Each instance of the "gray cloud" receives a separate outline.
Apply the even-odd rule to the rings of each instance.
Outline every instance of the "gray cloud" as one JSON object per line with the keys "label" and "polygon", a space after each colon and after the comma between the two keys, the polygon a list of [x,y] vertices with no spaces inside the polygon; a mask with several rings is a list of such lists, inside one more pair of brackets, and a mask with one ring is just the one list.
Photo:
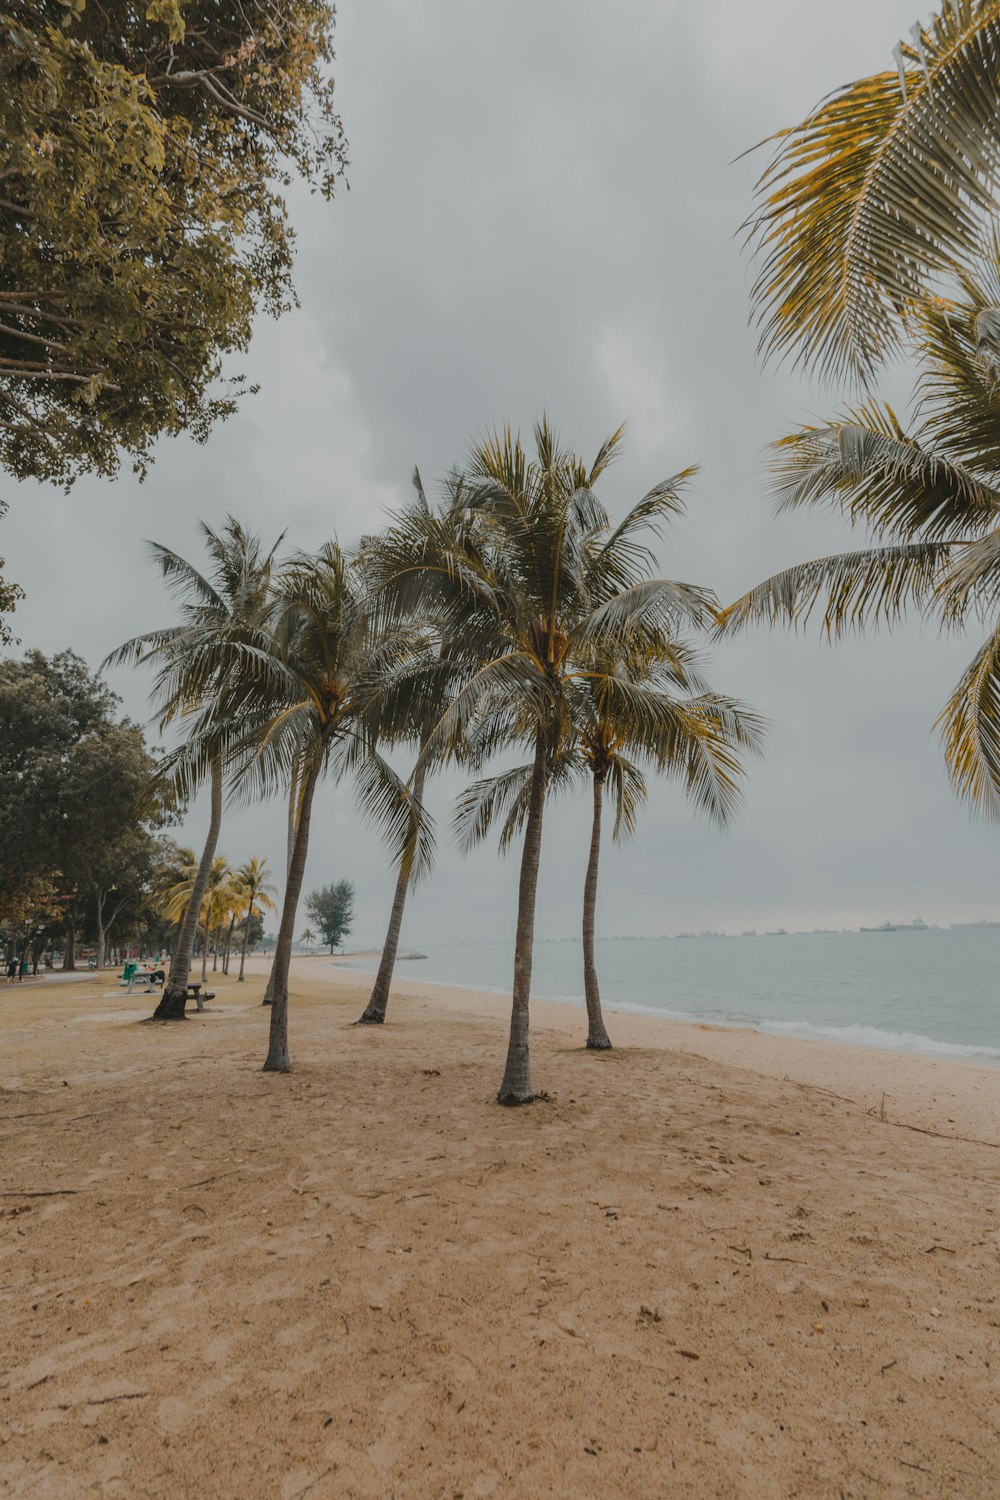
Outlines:
{"label": "gray cloud", "polygon": [[[508,420],[526,430],[543,407],[585,453],[625,416],[630,420],[627,456],[610,475],[604,498],[617,511],[665,474],[700,461],[689,517],[663,544],[664,570],[733,596],[778,566],[852,543],[843,524],[814,514],[772,521],[760,472],[766,442],[840,398],[758,365],[746,311],[749,271],[737,235],[762,158],[733,162],[747,147],[803,114],[837,83],[890,64],[893,42],[913,24],[912,0],[841,0],[835,27],[822,0],[711,4],[514,0],[496,7],[451,0],[349,0],[341,6],[337,76],[352,143],[352,190],[330,206],[296,189],[301,309],[278,325],[262,324],[245,367],[263,391],[203,449],[182,440],[163,445],[147,483],[82,481],[70,496],[7,483],[12,509],[2,533],[9,573],[29,590],[17,624],[25,643],[51,651],[70,643],[95,663],[122,638],[159,622],[168,605],[141,551],[144,536],[196,554],[198,517],[218,525],[231,510],[270,536],[286,527],[293,544],[311,547],[333,531],[349,542],[405,496],[414,462],[428,479],[445,471],[484,427]],[[990,916],[998,872],[997,835],[974,824],[949,792],[930,725],[975,642],[937,639],[914,624],[893,637],[838,647],[761,632],[715,652],[714,683],[751,701],[772,721],[768,760],[754,769],[741,822],[724,837],[695,820],[677,786],[657,785],[635,844],[608,854],[600,924],[606,932],[848,923],[862,918]],[[451,777],[432,792],[443,826],[438,872],[413,900],[408,940],[506,936],[512,928],[516,866],[485,849],[463,862],[444,840]],[[346,874],[359,882],[359,939],[378,940],[392,882],[378,844],[357,822],[349,793],[326,788],[319,799],[307,885]],[[576,929],[587,809],[580,803],[554,808],[548,824],[538,928],[552,936]],[[221,842],[232,859],[265,852],[280,867],[284,845],[281,807],[232,812]],[[145,714],[144,685],[135,673],[114,678],[132,713]]]}

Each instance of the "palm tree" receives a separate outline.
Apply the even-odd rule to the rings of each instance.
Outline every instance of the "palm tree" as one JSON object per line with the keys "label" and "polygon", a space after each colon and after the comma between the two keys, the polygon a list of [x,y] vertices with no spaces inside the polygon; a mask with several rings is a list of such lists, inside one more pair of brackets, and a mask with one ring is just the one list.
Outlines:
{"label": "palm tree", "polygon": [[[423,759],[459,754],[469,745],[484,758],[517,742],[530,746],[531,766],[520,871],[510,1035],[499,1103],[514,1105],[532,1101],[528,1023],[534,923],[544,808],[551,772],[572,735],[566,688],[582,655],[636,634],[674,627],[680,619],[699,626],[714,620],[713,597],[707,590],[649,576],[650,553],[637,537],[680,507],[679,492],[690,470],[653,488],[614,530],[592,488],[614,458],[622,429],[604,443],[590,468],[561,448],[546,419],[535,428],[535,455],[531,460],[509,429],[492,435],[473,448],[466,469],[449,483],[454,502],[447,520],[415,509],[397,518],[380,548],[379,591],[383,609],[423,609],[438,621],[451,647],[475,664],[428,739]],[[452,514],[460,504],[464,520]]]}
{"label": "palm tree", "polygon": [[[194,714],[223,689],[230,663],[224,648],[236,628],[250,629],[264,623],[270,606],[271,580],[281,536],[266,554],[259,539],[230,516],[220,534],[204,523],[200,525],[211,565],[206,576],[167,546],[150,542],[151,555],[180,603],[180,623],[136,637],[122,645],[106,659],[105,665],[148,664],[157,668],[152,694],[158,705],[161,730]],[[207,780],[210,786],[209,828],[187,910],[181,921],[167,982],[153,1019],[184,1019],[188,985],[200,910],[210,877],[222,821],[223,785],[219,758],[202,771],[200,779],[189,778],[190,791]]]}
{"label": "palm tree", "polygon": [[306,927],[300,935],[299,940],[306,948],[310,952],[317,940],[317,935],[311,928]]}
{"label": "palm tree", "polygon": [[295,918],[306,864],[313,797],[321,775],[353,780],[361,813],[379,825],[397,856],[421,867],[429,862],[433,843],[427,818],[377,748],[378,732],[386,726],[384,701],[397,673],[424,647],[421,631],[410,624],[382,630],[369,610],[364,579],[335,543],[328,543],[317,556],[299,555],[284,568],[275,586],[275,606],[266,628],[231,630],[225,646],[233,655],[224,688],[202,714],[187,744],[161,761],[160,774],[184,790],[218,757],[231,779],[232,795],[245,797],[283,795],[293,777],[299,790],[296,831],[272,969],[272,1001],[266,1071],[288,1072],[288,973]]}
{"label": "palm tree", "polygon": [[202,982],[206,982],[208,951],[211,942],[213,950],[213,972],[217,972],[222,931],[230,917],[236,895],[232,869],[223,856],[216,856],[212,865],[202,907],[203,941],[202,964]]}
{"label": "palm tree", "polygon": [[[596,906],[605,788],[611,793],[615,815],[613,834],[616,843],[634,835],[638,810],[647,795],[647,768],[681,778],[694,804],[720,826],[725,826],[739,803],[740,751],[759,751],[762,740],[762,721],[736,701],[711,693],[694,670],[695,655],[684,640],[652,642],[647,638],[639,649],[602,653],[571,674],[569,692],[573,730],[572,744],[549,769],[550,786],[566,787],[583,778],[591,783],[593,813],[584,887],[582,931],[588,1050],[609,1050],[612,1045],[603,1019],[595,955]],[[506,848],[523,825],[528,806],[531,767],[525,765],[472,784],[458,799],[454,826],[463,847],[468,848],[483,838],[493,822],[502,817],[501,848]]]}
{"label": "palm tree", "polygon": [[923,307],[916,324],[921,373],[920,419],[912,435],[902,428],[891,408],[871,403],[824,426],[805,428],[776,444],[774,470],[779,511],[803,505],[827,505],[871,529],[880,545],[799,564],[764,581],[723,612],[719,628],[733,632],[753,622],[798,624],[819,608],[821,629],[830,638],[871,626],[893,624],[911,607],[949,627],[959,627],[971,613],[990,621],[991,631],[959,682],[939,718],[949,773],[959,794],[993,818],[1000,815],[1000,337],[1000,268],[995,261],[981,284],[963,276],[961,301],[938,300]]}
{"label": "palm tree", "polygon": [[[424,752],[431,731],[439,719],[459,680],[452,655],[462,656],[451,643],[439,638],[437,661],[419,664],[412,675],[412,685],[416,690],[406,708],[413,716],[409,737],[419,745],[410,785],[415,802],[422,804],[429,767]],[[388,925],[371,994],[358,1024],[371,1025],[385,1022],[406,901],[413,875],[404,859],[398,869]],[[390,578],[398,581],[398,534],[392,532],[384,542],[382,535],[365,538],[359,563],[366,568],[376,590],[386,570]],[[437,513],[438,523],[445,528],[454,521],[461,530],[465,506],[460,485],[446,489],[446,503]],[[412,479],[414,493],[411,505],[418,529],[431,515],[431,507],[417,468]],[[392,727],[396,733],[405,736],[406,711],[395,713]],[[427,617],[426,605],[418,604],[417,611]]]}
{"label": "palm tree", "polygon": [[276,888],[270,881],[271,872],[266,860],[253,857],[238,868],[236,875],[241,884],[242,903],[246,911],[246,915],[238,978],[238,982],[244,982],[244,971],[251,924],[256,910],[273,912],[277,909],[272,898],[276,893]]}
{"label": "palm tree", "polygon": [[611,1046],[602,1015],[594,945],[604,790],[611,791],[615,813],[614,840],[633,836],[638,808],[647,795],[644,767],[682,778],[689,798],[719,826],[725,826],[738,805],[742,768],[739,751],[760,751],[763,722],[734,700],[705,691],[691,697],[695,683],[678,650],[650,662],[647,650],[614,665],[594,663],[590,673],[582,675],[573,717],[580,737],[580,752],[591,777],[593,806],[591,838],[585,877],[582,928],[585,992],[588,1021],[587,1048],[603,1051]]}
{"label": "palm tree", "polygon": [[922,301],[941,274],[974,264],[985,252],[1000,170],[1000,0],[943,0],[938,15],[894,50],[898,66],[835,91],[800,124],[777,134],[780,145],[758,184],[758,207],[745,227],[762,257],[754,290],[764,350],[798,350],[801,363],[868,380],[879,365],[898,348],[908,309]]}

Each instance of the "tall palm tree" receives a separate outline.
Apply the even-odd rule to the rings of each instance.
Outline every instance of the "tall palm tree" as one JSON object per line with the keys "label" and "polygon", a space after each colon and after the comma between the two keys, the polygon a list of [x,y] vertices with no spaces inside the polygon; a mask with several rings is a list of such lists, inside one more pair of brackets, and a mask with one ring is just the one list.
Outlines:
{"label": "tall palm tree", "polygon": [[707,589],[648,576],[650,555],[639,535],[679,508],[679,491],[691,470],[653,488],[614,530],[592,488],[616,455],[621,429],[606,441],[589,467],[561,447],[546,419],[535,428],[535,454],[531,459],[509,429],[492,435],[474,447],[464,470],[449,485],[464,507],[464,522],[414,510],[397,518],[381,547],[379,595],[383,608],[428,610],[454,648],[475,664],[426,742],[424,760],[465,752],[470,739],[483,758],[518,741],[530,745],[531,767],[520,871],[510,1034],[499,1103],[514,1105],[530,1102],[529,1005],[534,924],[544,808],[552,769],[572,733],[566,689],[580,656],[635,633],[675,627],[680,619],[699,626],[714,620],[713,597]]}
{"label": "tall palm tree", "polygon": [[[200,527],[211,564],[204,574],[168,547],[150,542],[151,555],[180,606],[180,623],[141,635],[123,644],[106,659],[105,665],[140,664],[156,668],[152,694],[158,707],[161,731],[188,718],[217,696],[224,687],[232,658],[225,653],[236,629],[249,630],[265,623],[271,604],[271,580],[282,535],[266,553],[260,540],[230,516],[219,534],[203,522]],[[207,780],[210,788],[209,826],[189,904],[181,922],[167,981],[153,1019],[184,1019],[188,985],[201,905],[207,888],[221,828],[223,793],[221,762],[218,757],[188,782],[192,792]]]}
{"label": "tall palm tree", "polygon": [[[411,677],[414,691],[404,711],[394,713],[393,733],[417,743],[418,751],[410,785],[415,802],[422,805],[429,765],[424,753],[429,736],[461,678],[461,651],[438,632],[437,660],[418,663]],[[399,864],[387,929],[371,994],[358,1023],[364,1025],[384,1024],[387,1010],[407,895],[414,876],[405,859]],[[360,555],[360,565],[366,569],[376,591],[387,569],[389,577],[398,581],[399,539],[395,530],[386,538],[380,535],[365,538]],[[453,482],[445,491],[445,503],[437,510],[436,520],[443,529],[453,522],[462,530],[464,510],[461,486]],[[418,528],[431,517],[431,507],[418,469],[414,469],[412,507]],[[430,623],[426,602],[420,602],[416,612]],[[407,736],[407,711],[412,719]]]}
{"label": "tall palm tree", "polygon": [[580,677],[573,707],[581,754],[591,779],[593,813],[590,845],[584,883],[582,930],[585,994],[588,1019],[587,1048],[603,1050],[611,1047],[602,1014],[595,953],[596,904],[605,788],[610,792],[615,813],[613,836],[616,841],[633,836],[639,807],[647,795],[646,768],[680,778],[691,801],[720,827],[726,825],[738,806],[743,769],[740,752],[758,752],[762,744],[763,722],[738,701],[708,691],[692,671],[684,642],[664,643],[651,654],[648,644],[613,661],[595,661]]}
{"label": "tall palm tree", "polygon": [[779,146],[758,184],[758,205],[746,228],[761,257],[754,293],[761,329],[761,344],[767,351],[797,350],[800,361],[839,376],[849,373],[865,381],[899,347],[909,308],[922,301],[941,276],[975,264],[987,249],[1000,173],[1000,0],[942,0],[938,14],[895,49],[896,67],[836,90],[800,124],[777,134]]}
{"label": "tall palm tree", "polygon": [[270,880],[271,872],[266,860],[254,856],[238,868],[236,874],[241,884],[243,902],[245,906],[246,916],[240,959],[238,982],[244,982],[245,961],[251,926],[256,910],[273,912],[277,909],[272,898],[276,893],[276,888]]}
{"label": "tall palm tree", "polygon": [[317,935],[311,928],[306,927],[300,935],[299,941],[306,947],[307,951],[311,951],[317,940]]}
{"label": "tall palm tree", "polygon": [[429,822],[407,788],[377,750],[379,732],[387,727],[384,705],[396,675],[424,648],[420,628],[406,624],[390,630],[381,628],[369,610],[364,578],[335,543],[328,543],[316,556],[298,555],[276,579],[274,609],[265,628],[231,631],[225,647],[233,656],[222,692],[204,709],[187,744],[162,760],[159,774],[183,791],[218,757],[231,781],[232,795],[246,798],[283,795],[293,777],[299,790],[296,830],[274,957],[269,1042],[264,1071],[288,1072],[288,973],[295,918],[306,865],[313,797],[321,776],[352,780],[361,813],[379,826],[396,855],[418,867],[428,864],[433,846]]}
{"label": "tall palm tree", "polygon": [[872,403],[825,425],[803,429],[775,445],[775,488],[779,511],[805,505],[827,505],[870,529],[879,545],[798,564],[764,581],[722,612],[720,629],[733,632],[755,622],[798,624],[818,610],[821,630],[830,638],[879,624],[892,625],[911,607],[949,628],[962,626],[971,613],[989,622],[991,632],[969,665],[939,718],[949,773],[958,793],[991,817],[1000,817],[1000,267],[995,263],[979,282],[963,276],[961,300],[927,303],[915,324],[921,365],[919,419],[912,434],[905,431],[890,408]]}
{"label": "tall palm tree", "polygon": [[[743,769],[739,754],[761,749],[763,722],[737,701],[710,692],[692,667],[696,656],[684,640],[653,642],[647,638],[639,649],[601,653],[571,674],[569,692],[573,736],[571,744],[549,768],[550,787],[567,787],[586,778],[592,791],[591,835],[583,889],[582,938],[588,1050],[608,1050],[612,1046],[603,1017],[595,954],[596,907],[605,792],[610,793],[615,814],[613,837],[617,843],[634,835],[639,807],[647,795],[646,771],[650,769],[680,778],[694,804],[720,826],[725,826],[738,806]],[[457,800],[454,828],[464,849],[480,841],[494,822],[502,818],[501,849],[506,848],[523,826],[529,804],[531,766],[523,765],[471,784]]]}

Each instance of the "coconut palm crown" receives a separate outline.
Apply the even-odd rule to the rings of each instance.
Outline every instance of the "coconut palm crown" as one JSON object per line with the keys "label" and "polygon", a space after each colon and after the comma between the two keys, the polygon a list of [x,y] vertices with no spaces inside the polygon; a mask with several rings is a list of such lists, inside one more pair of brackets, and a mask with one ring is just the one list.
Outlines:
{"label": "coconut palm crown", "polygon": [[[203,523],[201,528],[210,566],[203,572],[168,547],[150,542],[150,550],[179,606],[180,622],[130,639],[108,657],[104,665],[140,664],[155,668],[152,696],[157,706],[161,731],[196,714],[222,690],[233,661],[224,648],[235,632],[262,627],[271,607],[271,588],[279,539],[269,551],[232,516],[219,533]],[[209,827],[187,909],[180,922],[168,979],[154,1015],[158,1020],[184,1019],[194,944],[202,902],[209,882],[222,822],[223,789],[220,762],[208,764],[205,777],[211,787]]]}

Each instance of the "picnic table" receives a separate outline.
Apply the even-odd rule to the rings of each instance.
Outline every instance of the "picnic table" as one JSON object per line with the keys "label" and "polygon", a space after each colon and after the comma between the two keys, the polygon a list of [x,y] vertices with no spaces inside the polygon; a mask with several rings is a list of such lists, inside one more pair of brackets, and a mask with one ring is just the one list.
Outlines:
{"label": "picnic table", "polygon": [[194,999],[198,1011],[204,1011],[204,1000],[215,999],[215,992],[208,989],[202,994],[203,986],[203,982],[189,982],[187,986],[187,993],[190,998]]}
{"label": "picnic table", "polygon": [[153,987],[157,980],[162,984],[164,976],[163,968],[147,965],[140,966],[136,961],[130,961],[125,964],[120,983],[126,988],[126,993],[131,993],[134,985],[141,982],[147,990]]}

